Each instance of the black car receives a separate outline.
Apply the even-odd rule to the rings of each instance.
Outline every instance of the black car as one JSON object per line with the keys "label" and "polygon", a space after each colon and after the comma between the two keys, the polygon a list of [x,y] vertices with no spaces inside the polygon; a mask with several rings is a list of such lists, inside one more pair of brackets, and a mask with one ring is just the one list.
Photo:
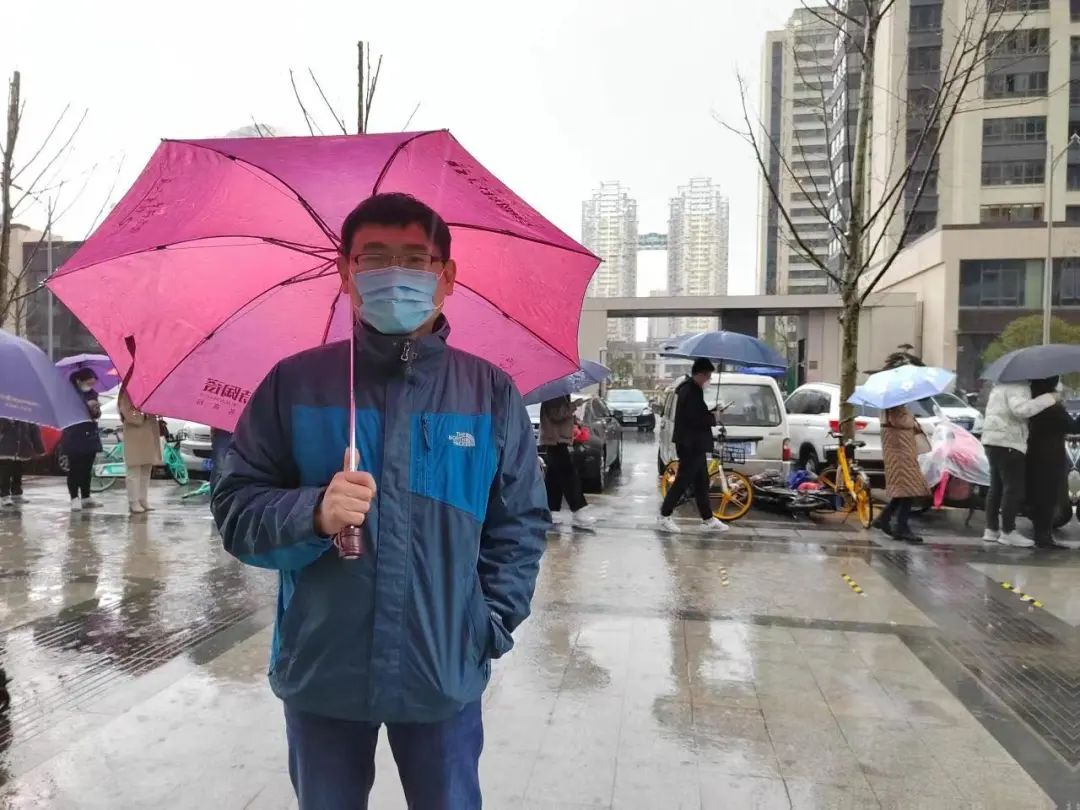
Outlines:
{"label": "black car", "polygon": [[635,389],[614,389],[607,392],[606,403],[612,414],[623,427],[634,427],[643,432],[651,432],[655,430],[656,424],[656,416],[646,396],[642,391]]}
{"label": "black car", "polygon": [[[586,397],[577,410],[577,418],[589,429],[590,437],[586,444],[573,446],[572,454],[585,490],[592,492],[602,492],[606,487],[610,474],[621,467],[622,455],[622,442],[621,427],[602,400],[596,397]],[[539,442],[540,416],[541,404],[527,406],[535,435]]]}

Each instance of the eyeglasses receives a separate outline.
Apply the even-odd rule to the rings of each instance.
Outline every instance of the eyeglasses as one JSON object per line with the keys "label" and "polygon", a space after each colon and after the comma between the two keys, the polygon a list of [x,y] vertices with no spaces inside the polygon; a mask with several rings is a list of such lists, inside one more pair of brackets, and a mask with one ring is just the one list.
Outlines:
{"label": "eyeglasses", "polygon": [[400,266],[408,269],[422,271],[431,271],[434,264],[445,263],[443,258],[426,253],[409,253],[398,255],[382,253],[362,253],[352,257],[352,262],[357,271],[361,272],[377,270],[393,266]]}

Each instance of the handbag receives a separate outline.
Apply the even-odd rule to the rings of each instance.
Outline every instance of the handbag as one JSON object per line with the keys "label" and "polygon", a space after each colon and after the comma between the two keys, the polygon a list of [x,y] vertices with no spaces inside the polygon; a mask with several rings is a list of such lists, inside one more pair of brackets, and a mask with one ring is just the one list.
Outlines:
{"label": "handbag", "polygon": [[573,429],[572,440],[573,444],[587,444],[592,436],[587,426],[579,424],[575,424]]}

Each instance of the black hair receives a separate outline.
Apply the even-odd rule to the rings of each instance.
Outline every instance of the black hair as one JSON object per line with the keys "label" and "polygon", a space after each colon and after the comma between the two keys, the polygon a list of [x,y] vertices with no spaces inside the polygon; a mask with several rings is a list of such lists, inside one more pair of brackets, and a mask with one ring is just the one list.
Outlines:
{"label": "black hair", "polygon": [[359,204],[347,215],[342,224],[340,250],[345,256],[349,253],[354,235],[363,225],[370,224],[400,227],[416,225],[421,227],[439,254],[436,258],[445,261],[450,258],[451,234],[448,226],[441,216],[430,207],[411,195],[397,192],[373,195]]}
{"label": "black hair", "polygon": [[1048,393],[1052,393],[1056,390],[1060,377],[1054,376],[1049,378],[1033,380],[1030,383],[1031,392],[1033,397]]}
{"label": "black hair", "polygon": [[711,373],[715,372],[715,366],[712,361],[706,358],[699,358],[694,361],[692,368],[692,377],[702,373]]}
{"label": "black hair", "polygon": [[81,368],[72,373],[69,378],[72,384],[76,385],[85,380],[97,380],[98,378],[96,373],[92,369],[86,368]]}

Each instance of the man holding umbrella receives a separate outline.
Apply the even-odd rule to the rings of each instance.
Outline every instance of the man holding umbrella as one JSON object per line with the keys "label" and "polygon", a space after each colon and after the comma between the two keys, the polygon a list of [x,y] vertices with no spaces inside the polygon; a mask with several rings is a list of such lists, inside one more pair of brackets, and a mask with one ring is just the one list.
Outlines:
{"label": "man holding umbrella", "polygon": [[[480,807],[478,762],[483,742],[480,699],[490,674],[490,661],[510,651],[513,630],[527,617],[549,520],[529,417],[509,377],[489,363],[446,346],[450,326],[440,312],[456,278],[449,227],[432,208],[405,194],[379,194],[363,202],[343,220],[338,270],[362,322],[355,329],[356,442],[363,472],[342,471],[342,449],[348,446],[347,341],[308,351],[278,363],[257,390],[238,425],[212,495],[212,507],[228,551],[246,563],[280,570],[280,591],[270,667],[271,688],[284,701],[291,777],[302,809],[367,807],[380,725],[385,724],[409,805],[420,810]],[[335,534],[351,535],[354,526],[363,529],[364,551],[357,559],[343,559],[333,550]]]}

